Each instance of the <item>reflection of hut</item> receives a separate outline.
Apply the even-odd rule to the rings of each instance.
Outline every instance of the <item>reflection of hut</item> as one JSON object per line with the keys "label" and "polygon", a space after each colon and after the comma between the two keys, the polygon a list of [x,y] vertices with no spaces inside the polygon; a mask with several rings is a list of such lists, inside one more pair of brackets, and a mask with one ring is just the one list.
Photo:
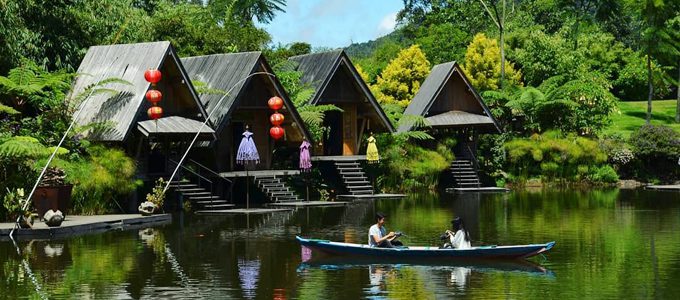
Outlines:
{"label": "reflection of hut", "polygon": [[320,148],[321,154],[326,155],[358,155],[362,141],[366,138],[369,131],[378,132],[393,132],[394,129],[387,117],[374,97],[343,50],[296,56],[289,59],[298,63],[298,69],[302,74],[301,81],[305,84],[309,84],[315,91],[309,102],[315,105],[332,104],[342,109],[342,112],[328,112],[324,121],[325,125],[330,127],[331,131],[324,139]]}
{"label": "reflection of hut", "polygon": [[[343,50],[332,51],[291,57],[290,60],[298,64],[296,69],[302,73],[301,82],[310,85],[314,92],[309,102],[314,105],[332,104],[340,108],[343,112],[333,111],[325,114],[324,123],[330,130],[318,144],[315,150],[313,160],[333,162],[333,166],[326,163],[322,163],[322,171],[332,171],[332,167],[337,168],[340,174],[340,178],[343,183],[340,188],[353,195],[366,194],[373,194],[373,189],[358,162],[365,157],[356,155],[365,151],[365,142],[369,132],[393,132],[394,128],[372,94]],[[334,173],[326,173],[327,177]]]}
{"label": "reflection of hut", "polygon": [[[310,139],[309,134],[295,108],[277,78],[263,73],[273,73],[264,56],[259,52],[247,52],[243,53],[223,54],[183,58],[182,61],[193,81],[204,83],[212,92],[201,94],[201,100],[209,114],[216,131],[217,139],[212,146],[196,150],[191,156],[224,177],[234,178],[246,176],[241,166],[236,164],[236,152],[247,124],[251,128],[261,161],[248,176],[252,175],[266,194],[274,201],[297,200],[295,196],[278,177],[297,173],[297,166],[293,162],[297,160],[298,147],[304,138]],[[271,126],[269,117],[273,112],[268,106],[267,101],[275,95],[283,100],[284,106],[279,112],[284,115],[285,121],[282,126],[285,130],[285,136],[277,142],[268,133]],[[275,182],[269,190],[266,183]]]}
{"label": "reflection of hut", "polygon": [[[115,95],[100,93],[93,93],[80,106],[76,116],[78,125],[83,126],[98,123],[85,133],[90,140],[105,142],[123,147],[128,154],[136,159],[138,178],[152,180],[151,176],[167,176],[171,169],[166,167],[167,160],[172,153],[186,148],[190,140],[198,131],[207,115],[201,104],[197,95],[175,51],[168,41],[158,42],[90,47],[77,71],[81,76],[77,77],[72,88],[71,95],[88,94],[88,87],[100,81],[110,78],[123,79],[131,84],[113,83],[105,86],[119,91]],[[163,109],[163,117],[155,121],[149,119],[146,113],[151,104],[145,100],[145,94],[150,87],[143,74],[146,69],[159,69],[162,73],[162,78],[156,88],[163,93],[163,99],[159,104]],[[206,125],[201,131],[203,140],[214,140],[214,130]],[[136,203],[131,203],[129,207],[136,207]]]}
{"label": "reflection of hut", "polygon": [[[460,67],[455,61],[436,65],[420,88],[418,92],[405,111],[403,115],[416,115],[425,117],[431,127],[430,131],[435,137],[454,136],[458,139],[454,151],[456,158],[451,167],[457,187],[479,187],[479,181],[476,168],[477,162],[475,155],[478,136],[481,133],[500,133],[499,126],[480,96],[472,86]],[[399,133],[413,129],[411,125],[404,124],[398,128]]]}

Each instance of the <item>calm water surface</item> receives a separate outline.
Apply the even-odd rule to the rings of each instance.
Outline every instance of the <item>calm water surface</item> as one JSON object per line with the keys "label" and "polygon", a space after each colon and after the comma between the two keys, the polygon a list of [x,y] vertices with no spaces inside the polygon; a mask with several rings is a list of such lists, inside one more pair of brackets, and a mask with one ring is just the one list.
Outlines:
{"label": "calm water surface", "polygon": [[[643,299],[680,299],[680,193],[627,190],[545,191],[473,195],[419,195],[406,199],[358,203],[347,207],[302,209],[288,213],[252,216],[176,216],[171,226],[85,236],[63,240],[19,242],[21,257],[12,243],[0,242],[0,299],[44,298],[55,299],[149,299],[153,298],[342,299],[371,298],[416,299],[474,298],[485,299]],[[388,213],[387,229],[402,231],[407,235],[401,239],[407,244],[438,245],[440,236],[454,215],[461,215],[467,222],[474,245],[543,243],[554,240],[557,246],[546,255],[522,262],[472,264],[463,262],[422,265],[406,264],[369,264],[359,261],[317,260],[302,263],[302,252],[294,237],[298,235],[342,241],[366,243],[366,232],[376,210]]]}

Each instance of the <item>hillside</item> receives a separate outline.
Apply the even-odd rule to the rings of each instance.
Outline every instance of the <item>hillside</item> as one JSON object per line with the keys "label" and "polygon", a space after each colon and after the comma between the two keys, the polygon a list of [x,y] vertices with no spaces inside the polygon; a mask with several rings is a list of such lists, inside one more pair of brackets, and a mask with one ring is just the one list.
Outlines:
{"label": "hillside", "polygon": [[[620,113],[612,114],[612,124],[603,132],[607,134],[619,133],[628,138],[632,132],[641,126],[645,124],[645,120],[647,108],[647,101],[624,102],[622,101],[618,103]],[[676,100],[655,100],[652,105],[652,119],[651,123],[654,125],[663,125],[670,126],[680,133],[680,124],[674,121],[676,109]]]}

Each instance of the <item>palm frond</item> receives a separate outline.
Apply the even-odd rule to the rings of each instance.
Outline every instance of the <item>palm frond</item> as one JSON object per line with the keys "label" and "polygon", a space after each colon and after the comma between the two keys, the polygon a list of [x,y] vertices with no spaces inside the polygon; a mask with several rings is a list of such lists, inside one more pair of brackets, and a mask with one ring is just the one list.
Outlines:
{"label": "palm frond", "polygon": [[18,111],[13,108],[12,107],[1,104],[0,105],[0,113],[5,113],[9,115],[19,114],[19,111]]}
{"label": "palm frond", "polygon": [[415,130],[413,131],[407,131],[393,134],[398,138],[410,139],[417,140],[434,140],[434,137],[432,136],[428,133],[424,131]]}
{"label": "palm frond", "polygon": [[429,121],[424,117],[419,115],[403,115],[400,119],[398,123],[399,127],[400,126],[404,125],[409,126],[414,129],[425,128],[430,127]]}
{"label": "palm frond", "polygon": [[226,93],[226,91],[219,89],[208,87],[210,86],[206,83],[201,81],[194,80],[192,83],[196,91],[199,95],[210,95],[208,94],[222,95]]}

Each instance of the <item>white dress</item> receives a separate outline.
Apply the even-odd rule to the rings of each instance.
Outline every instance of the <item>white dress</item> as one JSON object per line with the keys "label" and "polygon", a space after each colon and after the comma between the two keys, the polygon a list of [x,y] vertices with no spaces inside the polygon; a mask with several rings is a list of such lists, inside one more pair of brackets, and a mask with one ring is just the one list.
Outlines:
{"label": "white dress", "polygon": [[465,234],[464,230],[459,230],[452,236],[450,236],[450,240],[451,246],[455,249],[467,249],[471,248],[470,241],[465,240]]}

